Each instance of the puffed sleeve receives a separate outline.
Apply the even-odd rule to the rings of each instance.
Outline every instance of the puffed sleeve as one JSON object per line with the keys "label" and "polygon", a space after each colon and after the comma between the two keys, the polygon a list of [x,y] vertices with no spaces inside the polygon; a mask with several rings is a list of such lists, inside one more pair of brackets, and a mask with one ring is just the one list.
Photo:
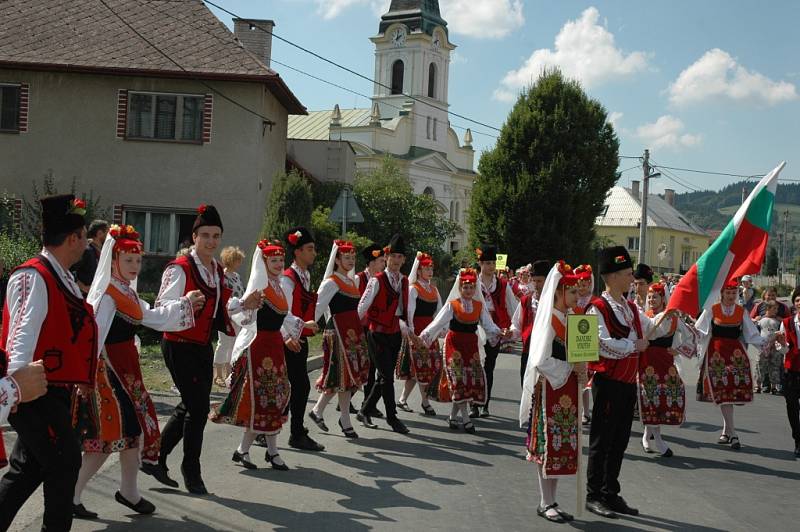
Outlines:
{"label": "puffed sleeve", "polygon": [[157,331],[168,331],[177,332],[193,328],[195,324],[193,308],[187,296],[182,296],[177,300],[165,303],[152,309],[146,301],[139,300],[143,313],[142,325]]}

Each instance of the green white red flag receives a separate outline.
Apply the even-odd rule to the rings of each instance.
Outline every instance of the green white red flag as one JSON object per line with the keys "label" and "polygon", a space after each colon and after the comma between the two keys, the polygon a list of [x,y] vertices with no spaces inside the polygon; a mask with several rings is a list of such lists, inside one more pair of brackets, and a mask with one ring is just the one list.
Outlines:
{"label": "green white red flag", "polygon": [[682,278],[671,294],[667,308],[680,310],[692,316],[698,316],[700,312],[716,303],[722,286],[728,281],[744,275],[758,273],[765,258],[775,199],[778,176],[786,164],[783,162],[761,179],[720,235]]}

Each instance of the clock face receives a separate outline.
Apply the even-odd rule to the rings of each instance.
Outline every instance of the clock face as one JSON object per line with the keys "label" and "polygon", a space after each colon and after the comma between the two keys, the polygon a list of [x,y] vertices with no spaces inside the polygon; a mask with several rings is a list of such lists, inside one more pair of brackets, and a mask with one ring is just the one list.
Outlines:
{"label": "clock face", "polygon": [[406,34],[405,30],[401,28],[396,28],[392,33],[390,38],[395,47],[401,47],[405,45],[406,39]]}

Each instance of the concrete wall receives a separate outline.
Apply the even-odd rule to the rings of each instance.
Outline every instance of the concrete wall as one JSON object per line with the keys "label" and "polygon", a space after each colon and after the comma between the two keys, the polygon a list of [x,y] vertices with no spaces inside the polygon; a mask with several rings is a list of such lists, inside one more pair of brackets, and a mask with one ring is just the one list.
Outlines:
{"label": "concrete wall", "polygon": [[0,81],[30,83],[29,133],[0,135],[0,190],[30,197],[32,181],[41,184],[42,176],[52,169],[60,191],[67,191],[73,178],[77,178],[79,191],[93,190],[95,197],[100,196],[105,208],[117,204],[192,210],[202,203],[215,204],[220,211],[225,227],[224,244],[233,244],[252,249],[260,230],[266,199],[275,173],[284,169],[286,150],[287,110],[260,83],[214,82],[209,84],[231,98],[277,123],[271,130],[263,126],[261,118],[237,107],[215,94],[213,100],[213,118],[210,143],[204,144],[120,139],[116,135],[118,95],[120,89],[197,94],[212,93],[197,81],[6,70],[0,71]]}

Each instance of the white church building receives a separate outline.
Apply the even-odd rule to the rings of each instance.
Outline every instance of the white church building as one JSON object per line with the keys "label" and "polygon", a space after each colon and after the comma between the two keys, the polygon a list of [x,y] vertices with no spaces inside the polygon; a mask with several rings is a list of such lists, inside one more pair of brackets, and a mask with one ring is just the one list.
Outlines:
{"label": "white church building", "polygon": [[[446,246],[453,253],[467,244],[467,214],[475,173],[471,131],[466,129],[461,140],[449,123],[448,84],[451,55],[456,46],[450,42],[446,22],[441,18],[438,0],[392,0],[389,10],[381,19],[378,34],[370,39],[375,46],[375,84],[371,108],[342,109],[337,105],[331,110],[309,112],[308,116],[290,115],[288,129],[289,151],[300,165],[305,166],[303,153],[328,158],[327,164],[315,164],[320,168],[329,168],[328,175],[316,175],[322,179],[337,179],[343,150],[355,152],[356,171],[366,172],[379,167],[387,153],[396,159],[402,172],[407,175],[416,193],[432,195],[440,205],[441,213],[458,224],[460,230]],[[325,143],[325,149],[308,150],[313,143]]]}

